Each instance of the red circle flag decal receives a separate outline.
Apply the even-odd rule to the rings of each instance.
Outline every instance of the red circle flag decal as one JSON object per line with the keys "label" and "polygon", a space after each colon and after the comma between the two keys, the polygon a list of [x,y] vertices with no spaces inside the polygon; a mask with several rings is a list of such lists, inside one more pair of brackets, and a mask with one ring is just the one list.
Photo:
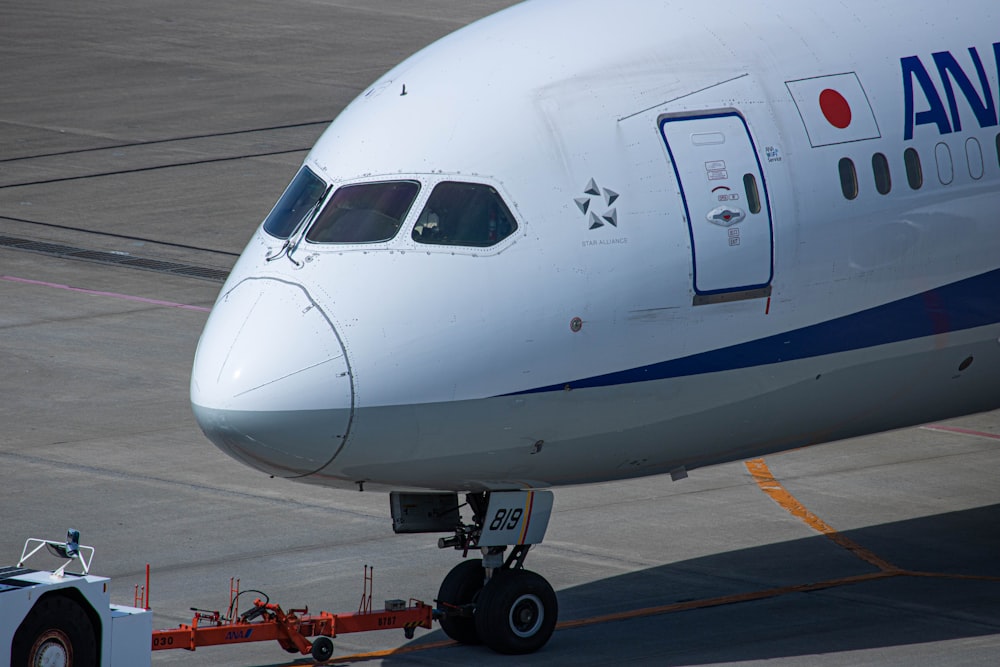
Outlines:
{"label": "red circle flag decal", "polygon": [[859,78],[854,72],[817,76],[784,82],[800,116],[811,147],[824,146],[880,138],[881,134],[868,98]]}
{"label": "red circle flag decal", "polygon": [[819,96],[819,102],[821,110],[824,116],[831,125],[840,129],[845,129],[850,125],[852,118],[852,113],[850,105],[843,95],[833,89],[827,88],[822,91]]}

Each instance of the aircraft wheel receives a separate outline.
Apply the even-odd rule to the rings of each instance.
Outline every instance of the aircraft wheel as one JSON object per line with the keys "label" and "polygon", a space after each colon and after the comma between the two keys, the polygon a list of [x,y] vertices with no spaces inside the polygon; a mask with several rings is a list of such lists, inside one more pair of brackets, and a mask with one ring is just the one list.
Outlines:
{"label": "aircraft wheel", "polygon": [[478,635],[485,644],[495,651],[506,654],[522,654],[534,652],[546,644],[555,628],[558,612],[558,605],[555,593],[550,584],[538,574],[524,570],[496,570],[478,598],[475,621]]}
{"label": "aircraft wheel", "polygon": [[446,613],[440,618],[440,625],[448,637],[462,644],[477,644],[481,641],[477,633],[475,617],[448,613],[452,608],[473,603],[483,588],[485,576],[481,559],[464,560],[454,567],[442,581],[437,598],[437,609]]}
{"label": "aircraft wheel", "polygon": [[324,636],[318,636],[312,644],[311,656],[318,662],[324,662],[330,659],[334,651],[334,642],[330,637]]}
{"label": "aircraft wheel", "polygon": [[26,616],[14,635],[11,647],[12,665],[42,665],[54,667],[89,667],[97,664],[97,645],[93,624],[84,610],[74,601],[62,595],[51,595],[40,599]]}

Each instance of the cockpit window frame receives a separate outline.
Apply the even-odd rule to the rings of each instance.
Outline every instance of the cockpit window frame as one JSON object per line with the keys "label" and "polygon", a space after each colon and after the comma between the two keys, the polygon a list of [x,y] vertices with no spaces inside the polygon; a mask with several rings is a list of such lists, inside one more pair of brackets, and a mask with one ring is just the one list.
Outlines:
{"label": "cockpit window frame", "polygon": [[[308,251],[323,254],[361,251],[392,250],[403,252],[417,252],[428,255],[444,254],[457,256],[462,255],[483,257],[500,254],[516,243],[527,233],[527,224],[521,215],[516,202],[506,190],[502,182],[492,178],[453,173],[438,172],[433,174],[418,172],[402,172],[398,173],[370,175],[354,179],[334,180],[332,189],[324,202],[329,203],[339,188],[354,185],[385,182],[416,181],[420,188],[397,232],[393,238],[385,241],[360,243],[318,243],[307,241],[304,237],[302,242],[303,248],[308,247]],[[458,182],[489,186],[494,189],[506,207],[516,228],[510,235],[493,245],[487,246],[436,245],[417,243],[412,238],[413,229],[435,187],[443,181]]]}
{"label": "cockpit window frame", "polygon": [[[270,237],[282,241],[286,241],[295,235],[300,230],[303,223],[308,220],[317,207],[322,205],[329,194],[330,187],[328,182],[317,174],[315,170],[304,164],[299,169],[261,223],[260,229]],[[303,181],[311,176],[315,184],[314,192],[319,194],[319,197],[313,197],[304,201],[305,205],[298,207],[292,207],[291,198],[295,197],[293,189],[297,182],[301,186],[312,185]],[[287,231],[282,227],[282,235],[267,227],[283,204],[288,210],[285,216],[293,211],[299,215],[290,218],[286,221],[274,218],[277,223],[292,221],[292,226],[285,225]]]}
{"label": "cockpit window frame", "polygon": [[[397,237],[401,245],[405,245],[407,250],[429,255],[444,254],[458,256],[486,257],[497,255],[504,252],[524,237],[527,233],[529,224],[523,217],[516,201],[510,194],[502,181],[489,177],[456,173],[436,173],[421,175],[423,191],[411,210],[411,219]],[[485,186],[492,188],[503,203],[515,227],[511,234],[491,245],[483,246],[420,243],[412,238],[413,231],[436,187],[443,182],[454,182]]]}
{"label": "cockpit window frame", "polygon": [[[368,246],[389,244],[398,237],[401,231],[409,228],[409,221],[416,202],[421,199],[424,185],[419,178],[383,178],[356,182],[347,182],[338,184],[328,196],[315,217],[310,223],[304,234],[304,241],[311,246],[355,246],[359,245]],[[416,188],[391,234],[371,239],[335,240],[322,240],[314,237],[317,227],[325,221],[328,210],[346,190],[351,189],[382,185],[389,186],[406,184],[412,185]],[[386,216],[379,211],[371,210],[382,218],[395,219],[391,216]]]}
{"label": "cockpit window frame", "polygon": [[[507,238],[517,233],[519,227],[518,222],[501,193],[491,184],[451,178],[439,180],[430,191],[411,229],[411,238],[419,247],[436,246],[471,248],[482,250],[499,245]],[[437,221],[438,213],[443,213],[450,208],[452,213],[447,217],[451,223],[448,228],[454,233],[452,238],[422,238],[417,228],[423,225],[422,233],[427,234],[429,229],[438,230],[447,220]],[[436,196],[440,198],[438,206],[444,205],[444,209],[434,212],[429,207]],[[432,227],[428,226],[424,213],[429,213]],[[475,213],[471,218],[468,213]],[[455,205],[460,207],[456,212]]]}

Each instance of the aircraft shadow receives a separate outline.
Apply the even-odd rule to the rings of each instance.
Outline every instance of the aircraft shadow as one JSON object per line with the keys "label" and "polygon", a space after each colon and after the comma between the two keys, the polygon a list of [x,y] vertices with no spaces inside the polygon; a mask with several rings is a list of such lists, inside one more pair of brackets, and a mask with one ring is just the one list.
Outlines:
{"label": "aircraft shadow", "polygon": [[[546,647],[535,655],[517,657],[514,662],[480,647],[455,646],[385,657],[383,664],[490,664],[547,665],[565,660],[578,664],[624,664],[696,665],[842,653],[1000,634],[1000,504],[846,531],[842,534],[905,572],[879,575],[880,570],[822,536],[726,552],[614,576],[559,591],[560,623],[708,599],[717,604],[696,609],[678,610],[557,630]],[[408,648],[447,639],[439,629],[407,644]],[[772,591],[772,596],[741,602],[732,596]],[[830,585],[812,590],[791,590],[787,587],[825,582]],[[879,578],[851,582],[850,578],[871,574]]]}

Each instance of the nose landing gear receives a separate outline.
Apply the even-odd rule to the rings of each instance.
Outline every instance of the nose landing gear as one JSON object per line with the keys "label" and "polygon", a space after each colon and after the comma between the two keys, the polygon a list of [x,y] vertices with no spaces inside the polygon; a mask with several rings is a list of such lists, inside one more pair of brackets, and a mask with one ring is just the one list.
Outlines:
{"label": "nose landing gear", "polygon": [[[555,628],[558,614],[557,598],[550,584],[541,575],[524,569],[523,565],[530,546],[541,542],[551,513],[553,493],[546,491],[468,493],[467,501],[474,514],[472,524],[461,523],[456,494],[391,494],[395,532],[437,532],[448,529],[453,530],[453,537],[439,539],[439,548],[452,547],[465,553],[476,548],[481,550],[483,558],[462,561],[449,572],[440,586],[435,614],[447,636],[463,644],[484,644],[496,652],[507,654],[522,654],[534,652],[546,644]],[[503,557],[509,546],[513,547],[509,555]]]}

